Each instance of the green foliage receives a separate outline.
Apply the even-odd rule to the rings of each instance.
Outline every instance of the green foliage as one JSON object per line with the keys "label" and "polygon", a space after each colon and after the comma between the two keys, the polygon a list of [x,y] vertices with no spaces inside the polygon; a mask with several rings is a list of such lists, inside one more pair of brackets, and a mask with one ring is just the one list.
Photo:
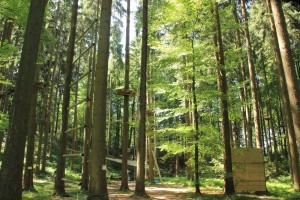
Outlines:
{"label": "green foliage", "polygon": [[12,19],[16,24],[23,26],[25,26],[27,22],[27,18],[29,10],[29,0],[12,0],[14,1],[8,0],[2,0],[0,3],[0,17],[4,17]]}
{"label": "green foliage", "polygon": [[8,122],[9,118],[8,120],[8,115],[3,113],[0,113],[0,131],[3,132],[6,130],[7,130],[9,121]]}

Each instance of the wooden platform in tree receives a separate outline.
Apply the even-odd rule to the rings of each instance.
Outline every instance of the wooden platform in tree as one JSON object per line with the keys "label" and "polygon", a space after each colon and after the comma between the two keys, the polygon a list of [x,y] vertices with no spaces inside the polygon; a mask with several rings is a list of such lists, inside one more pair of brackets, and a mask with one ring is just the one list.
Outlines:
{"label": "wooden platform in tree", "polygon": [[124,87],[123,89],[119,89],[117,90],[117,94],[123,96],[128,96],[132,97],[135,96],[135,91],[128,89],[127,91]]}
{"label": "wooden platform in tree", "polygon": [[233,174],[234,184],[236,192],[267,192],[266,184],[265,171],[263,154],[262,149],[250,148],[244,149],[246,148],[238,148],[236,149],[232,149]]}

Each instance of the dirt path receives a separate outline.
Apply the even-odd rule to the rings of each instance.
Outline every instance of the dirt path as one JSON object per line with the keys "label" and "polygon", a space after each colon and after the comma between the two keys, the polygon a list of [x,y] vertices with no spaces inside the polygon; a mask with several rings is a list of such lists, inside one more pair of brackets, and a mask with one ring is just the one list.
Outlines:
{"label": "dirt path", "polygon": [[[177,185],[165,184],[155,184],[157,185],[150,186],[146,186],[146,193],[151,197],[149,198],[148,199],[156,199],[171,200],[190,199],[195,199],[191,197],[193,196],[193,189],[189,187],[181,187]],[[136,200],[147,199],[147,198],[138,197],[134,197],[133,195],[134,191],[134,182],[130,182],[129,185],[131,191],[127,193],[120,192],[119,189],[120,185],[116,182],[108,185],[109,193],[109,195],[112,200],[121,199],[126,199],[130,200],[131,199]]]}

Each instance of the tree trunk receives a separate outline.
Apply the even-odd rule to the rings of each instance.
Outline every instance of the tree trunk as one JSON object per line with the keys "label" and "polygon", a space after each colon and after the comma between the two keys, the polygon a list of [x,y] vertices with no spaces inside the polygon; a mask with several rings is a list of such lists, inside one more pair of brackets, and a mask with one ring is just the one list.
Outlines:
{"label": "tree trunk", "polygon": [[67,139],[68,122],[69,116],[69,112],[68,108],[70,103],[70,86],[72,77],[73,63],[74,56],[75,40],[77,22],[78,4],[78,0],[73,0],[72,12],[71,21],[71,28],[68,45],[66,65],[65,79],[64,86],[63,96],[62,117],[62,123],[60,139],[59,148],[58,158],[56,170],[56,176],[54,188],[57,194],[65,194],[65,184],[63,180],[62,180],[65,176],[65,159],[64,155],[66,151]]}
{"label": "tree trunk", "polygon": [[[284,115],[284,119],[286,123],[287,127],[287,131],[289,144],[289,151],[291,159],[291,168],[293,176],[294,190],[299,190],[300,188],[299,161],[296,138],[296,131],[294,127],[296,126],[293,122],[294,120],[292,114],[292,110],[290,106],[292,105],[289,92],[288,85],[286,79],[290,78],[285,75],[285,68],[283,65],[283,60],[281,57],[280,49],[279,40],[278,36],[281,35],[281,40],[283,35],[276,32],[279,27],[275,29],[275,24],[279,23],[277,18],[282,18],[277,14],[273,16],[275,17],[276,15],[277,19],[275,22],[271,17],[270,22],[272,34],[272,39],[274,46],[275,58],[276,58],[278,74],[279,74],[280,88],[283,105]],[[267,4],[269,8],[269,12],[273,11],[273,6],[275,7],[277,6],[282,7],[272,0],[267,0]],[[272,5],[272,10],[270,9],[270,5]],[[283,15],[282,9],[281,12]],[[282,25],[285,27],[285,24]],[[272,4],[269,3],[272,2]]]}
{"label": "tree trunk", "polygon": [[[71,144],[72,144],[71,154],[72,154],[77,151],[77,144],[78,130],[76,129],[78,126],[78,107],[76,106],[74,107],[73,122],[73,128],[75,128],[75,130],[74,130]],[[78,102],[78,80],[75,85],[74,98],[74,104],[77,104]],[[70,160],[70,169],[72,170],[74,167],[74,157],[71,157]],[[79,59],[75,74],[77,75],[77,80],[79,77],[79,71],[80,61]],[[78,51],[80,52],[79,54],[81,55],[81,49]]]}
{"label": "tree trunk", "polygon": [[85,126],[86,124],[84,135],[83,157],[82,166],[81,188],[81,189],[88,190],[89,180],[89,166],[90,146],[91,140],[90,135],[91,137],[92,121],[92,114],[93,96],[93,92],[91,88],[92,88],[93,84],[91,84],[93,80],[93,78],[92,78],[94,74],[92,73],[95,69],[96,49],[96,45],[95,45],[93,50],[93,54],[91,56],[89,66],[90,73],[88,74],[87,87],[87,93],[86,95],[88,100],[86,105],[85,114]]}
{"label": "tree trunk", "polygon": [[[197,108],[196,88],[196,83],[195,76],[196,72],[194,60],[193,58],[193,66],[192,85],[193,103],[193,116],[194,114],[193,121],[195,131],[194,138],[194,151],[195,155],[194,160],[194,165],[195,183],[195,194],[198,195],[201,193],[200,190],[199,163],[199,148],[198,144],[199,140],[199,114]],[[194,42],[192,39],[192,49],[194,55]]]}
{"label": "tree trunk", "polygon": [[[124,94],[124,102],[123,121],[123,125],[122,146],[122,178],[121,183],[120,190],[126,191],[129,190],[128,181],[128,177],[127,172],[128,168],[127,165],[128,153],[129,133],[129,95]],[[130,0],[127,0],[126,25],[126,34],[125,55],[125,91],[129,90],[129,80],[130,62],[129,58],[130,52],[129,53],[130,33]]]}
{"label": "tree trunk", "polygon": [[114,149],[113,154],[114,152],[113,156],[118,157],[120,154],[120,133],[121,127],[119,126],[121,126],[120,122],[121,116],[121,104],[120,100],[117,100],[116,105],[116,122],[115,122],[116,124],[115,129],[116,127],[114,144],[113,151]]}
{"label": "tree trunk", "polygon": [[112,78],[110,77],[108,77],[109,87],[109,92],[108,92],[109,94],[108,105],[109,103],[108,108],[109,106],[108,110],[109,114],[108,112],[108,128],[107,132],[108,138],[107,147],[107,151],[109,155],[113,155],[112,144],[112,126],[113,114],[112,97]]}
{"label": "tree trunk", "polygon": [[221,110],[220,111],[222,120],[221,125],[222,134],[224,149],[224,165],[225,175],[224,179],[225,183],[225,194],[230,194],[235,193],[233,180],[232,161],[231,155],[230,134],[230,124],[228,111],[227,88],[227,80],[225,68],[225,61],[222,40],[221,30],[218,7],[218,4],[215,0],[214,10],[216,26],[216,40],[218,51],[217,55],[218,73],[218,89],[221,94],[219,98]]}
{"label": "tree trunk", "polygon": [[137,171],[136,175],[135,196],[147,196],[145,189],[145,155],[146,151],[145,147],[146,139],[146,78],[148,50],[148,0],[143,0],[143,13],[142,38],[141,59],[141,63],[140,86],[140,93],[139,100],[140,104],[139,111],[140,116],[139,121],[139,125],[137,151]]}
{"label": "tree trunk", "polygon": [[1,38],[1,47],[3,46],[5,42],[10,43],[12,35],[13,27],[14,26],[13,19],[9,18],[8,17],[5,21],[5,22],[2,35]]}
{"label": "tree trunk", "polygon": [[[31,112],[29,122],[29,131],[27,139],[26,161],[24,172],[23,189],[27,191],[29,191],[34,190],[33,179],[33,170],[34,156],[35,140],[35,136],[37,128],[36,115],[37,100],[38,94],[38,90],[37,86],[32,86],[35,88],[34,89],[31,102],[32,104]],[[35,81],[38,82],[39,80],[40,69],[41,67],[40,65],[36,65],[35,77]]]}
{"label": "tree trunk", "polygon": [[[42,160],[42,166],[41,171],[42,173],[46,173],[47,155],[48,145],[49,141],[50,123],[50,115],[49,117],[50,111],[48,110],[49,98],[48,93],[48,88],[45,88],[44,93],[43,102],[44,102],[42,119],[43,121],[42,126],[43,124],[43,132],[44,132],[43,136],[43,141],[44,147],[43,145]],[[48,66],[49,68],[48,74],[46,74],[45,83],[48,84],[49,80],[48,81],[51,70],[51,64]],[[50,61],[52,60],[51,58]]]}
{"label": "tree trunk", "polygon": [[[244,105],[242,109],[243,113],[244,129],[244,142],[246,147],[253,147],[252,138],[251,118],[251,113],[248,103],[249,98],[248,97],[248,92],[247,86],[248,88],[248,83],[244,83],[246,84],[243,84],[243,88],[241,89],[241,93],[242,101],[243,105]],[[246,72],[244,59],[241,55],[240,60],[240,69],[237,71],[240,71],[241,75],[241,81],[244,82],[248,79],[246,77]],[[241,38],[240,34],[240,30],[237,30],[236,33],[237,39],[236,37],[237,48],[239,49],[242,49]],[[235,21],[238,25],[239,23],[238,16],[236,8],[237,7],[236,4],[234,4],[233,15],[234,13]],[[238,51],[240,52],[242,56],[242,50]]]}
{"label": "tree trunk", "polygon": [[10,122],[10,127],[6,143],[6,147],[4,152],[0,174],[0,200],[18,200],[22,198],[22,181],[21,183],[25,146],[26,138],[29,129],[28,125],[30,116],[31,106],[31,102],[33,91],[33,85],[35,74],[35,67],[37,59],[41,33],[42,31],[45,9],[47,4],[47,0],[31,0],[28,19],[25,33],[24,40],[18,74],[15,88],[14,97],[13,115]]}
{"label": "tree trunk", "polygon": [[107,168],[106,163],[106,107],[107,80],[109,51],[110,25],[111,19],[111,14],[112,0],[108,0],[106,1],[102,1],[101,7],[101,11],[99,33],[99,46],[97,63],[95,73],[95,97],[94,104],[93,121],[92,142],[90,162],[90,186],[89,191],[90,193],[88,199],[109,199],[108,194],[106,176],[106,172]]}
{"label": "tree trunk", "polygon": [[267,107],[268,117],[269,130],[271,131],[272,135],[274,150],[274,158],[275,172],[278,176],[279,172],[278,153],[277,141],[275,133],[274,124],[273,125],[274,120],[273,119],[273,115],[271,107],[271,97],[269,93],[269,85],[266,72],[265,65],[263,65],[263,71],[265,83],[266,88],[267,100]]}
{"label": "tree trunk", "polygon": [[292,114],[294,125],[295,132],[297,140],[298,148],[299,153],[300,141],[300,95],[299,82],[297,78],[295,66],[290,45],[289,35],[288,34],[284,14],[282,9],[281,0],[270,0],[273,13],[278,42],[285,76],[286,80],[288,93],[290,101],[290,109]]}
{"label": "tree trunk", "polygon": [[255,85],[256,79],[256,74],[252,56],[252,51],[250,37],[248,26],[247,13],[245,4],[245,0],[241,0],[242,12],[244,24],[244,32],[246,41],[246,45],[248,61],[249,73],[250,77],[250,81],[252,97],[253,109],[254,121],[256,137],[256,144],[257,148],[262,148],[261,133],[260,127],[259,124],[259,111],[258,98],[256,84]]}
{"label": "tree trunk", "polygon": [[41,121],[41,117],[39,117],[40,121],[39,125],[38,129],[39,127],[39,132],[38,147],[36,155],[37,155],[36,161],[35,174],[38,175],[41,173],[41,155],[42,149],[43,137],[43,133],[42,128],[43,130],[43,125]]}

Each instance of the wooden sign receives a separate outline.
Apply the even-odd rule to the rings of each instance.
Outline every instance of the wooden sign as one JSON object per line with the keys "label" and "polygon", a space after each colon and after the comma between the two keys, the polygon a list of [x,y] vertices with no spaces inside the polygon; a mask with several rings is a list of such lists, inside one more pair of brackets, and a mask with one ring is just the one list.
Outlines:
{"label": "wooden sign", "polygon": [[236,192],[267,192],[266,185],[265,170],[264,165],[264,161],[262,149],[250,148],[238,148],[236,149],[232,149],[233,174],[234,184]]}

